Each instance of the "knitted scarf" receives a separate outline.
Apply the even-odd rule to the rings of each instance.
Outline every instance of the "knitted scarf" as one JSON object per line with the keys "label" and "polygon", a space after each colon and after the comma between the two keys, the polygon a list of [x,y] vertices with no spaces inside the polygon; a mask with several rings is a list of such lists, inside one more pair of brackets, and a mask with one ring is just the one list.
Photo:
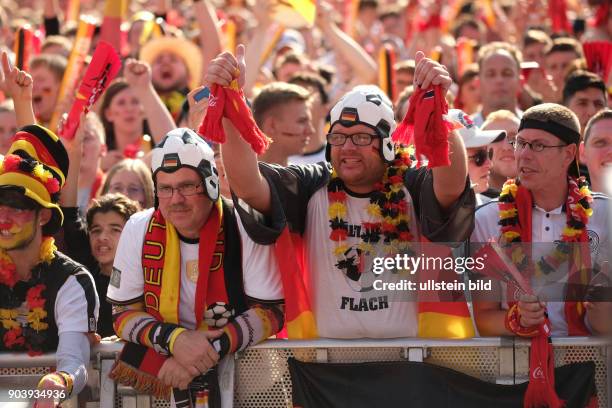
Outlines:
{"label": "knitted scarf", "polygon": [[391,137],[396,144],[410,145],[414,137],[415,154],[418,160],[417,167],[421,166],[421,157],[425,156],[428,160],[428,167],[431,168],[450,165],[448,138],[450,126],[443,118],[448,112],[448,105],[445,99],[440,86],[435,86],[427,90],[418,87],[409,99],[409,109]]}
{"label": "knitted scarf", "polygon": [[[179,237],[174,227],[165,221],[160,210],[155,210],[148,226],[143,246],[142,263],[144,274],[144,295],[145,311],[158,320],[166,323],[179,324],[179,317],[181,266]],[[208,330],[204,318],[204,313],[208,305],[218,302],[228,303],[228,296],[224,278],[223,262],[225,249],[225,235],[222,226],[223,213],[221,200],[217,200],[206,222],[200,231],[198,262],[199,274],[197,278],[194,309],[198,330]],[[157,380],[157,375],[168,356],[160,354],[155,350],[139,344],[127,342],[121,354],[120,359],[113,370],[112,377],[121,383],[135,387],[138,391],[154,395],[161,398],[169,399],[170,387],[166,387]],[[150,335],[146,331],[141,337]]]}
{"label": "knitted scarf", "polygon": [[226,138],[222,123],[223,116],[228,118],[236,128],[245,141],[250,144],[253,150],[258,154],[264,153],[268,147],[271,141],[257,126],[250,110],[246,103],[242,89],[238,89],[238,84],[235,78],[228,88],[216,84],[212,85],[207,112],[205,117],[197,132],[211,141],[219,143],[224,143]]}

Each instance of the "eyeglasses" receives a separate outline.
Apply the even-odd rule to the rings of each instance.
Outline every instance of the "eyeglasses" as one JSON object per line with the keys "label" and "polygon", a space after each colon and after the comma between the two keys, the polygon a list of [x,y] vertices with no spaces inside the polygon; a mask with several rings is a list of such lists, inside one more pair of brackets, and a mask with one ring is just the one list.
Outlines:
{"label": "eyeglasses", "polygon": [[142,187],[133,185],[125,186],[121,184],[114,184],[109,187],[109,192],[112,193],[123,193],[127,195],[128,197],[131,196],[139,194],[144,192],[144,189]]}
{"label": "eyeglasses", "polygon": [[531,150],[535,152],[540,152],[547,148],[564,147],[568,144],[556,145],[546,145],[539,142],[528,142],[519,138],[517,138],[509,143],[514,147],[515,150],[523,150],[528,145]]}
{"label": "eyeglasses", "polygon": [[374,139],[378,138],[378,136],[366,133],[356,133],[348,135],[341,133],[328,133],[326,136],[328,143],[333,146],[341,146],[345,144],[347,139],[350,138],[353,144],[357,146],[367,146],[371,144]]}
{"label": "eyeglasses", "polygon": [[479,167],[483,166],[484,164],[487,160],[491,160],[493,156],[493,152],[492,149],[482,149],[477,151],[474,155],[468,156],[468,159],[473,161],[476,166]]}
{"label": "eyeglasses", "polygon": [[173,196],[174,192],[177,192],[184,197],[191,196],[195,195],[199,193],[198,188],[204,183],[200,182],[201,183],[194,184],[190,183],[181,185],[177,187],[165,186],[158,187],[156,190],[157,198],[169,198]]}

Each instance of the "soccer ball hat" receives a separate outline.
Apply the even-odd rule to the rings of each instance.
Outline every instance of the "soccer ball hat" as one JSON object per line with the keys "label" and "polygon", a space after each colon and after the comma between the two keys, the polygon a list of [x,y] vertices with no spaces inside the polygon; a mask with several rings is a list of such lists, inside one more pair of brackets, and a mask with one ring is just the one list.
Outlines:
{"label": "soccer ball hat", "polygon": [[[359,124],[364,125],[374,130],[381,140],[379,152],[382,159],[389,164],[394,158],[394,145],[391,139],[391,136],[396,126],[391,102],[382,90],[376,86],[372,85],[360,85],[351,90],[340,99],[332,109],[330,113],[330,130],[338,123],[345,127],[350,127]],[[328,143],[326,147],[326,160],[330,162],[331,156],[331,147]]]}
{"label": "soccer ball hat", "polygon": [[193,130],[186,128],[178,128],[169,132],[153,151],[151,165],[154,183],[156,184],[156,174],[160,171],[171,173],[183,167],[191,168],[200,174],[205,188],[205,191],[209,199],[214,202],[219,198],[219,178],[215,163],[213,150]]}

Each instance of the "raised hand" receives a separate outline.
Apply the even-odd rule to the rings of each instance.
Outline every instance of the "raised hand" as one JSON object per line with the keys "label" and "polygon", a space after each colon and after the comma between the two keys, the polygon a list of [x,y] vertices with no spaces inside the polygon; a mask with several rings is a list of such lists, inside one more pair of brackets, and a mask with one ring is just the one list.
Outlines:
{"label": "raised hand", "polygon": [[425,55],[422,51],[418,51],[415,56],[415,62],[416,64],[414,78],[414,86],[419,88],[426,89],[430,87],[430,86],[441,85],[445,94],[453,82],[448,71],[445,66],[429,58],[426,58]]}
{"label": "raised hand", "polygon": [[145,62],[134,59],[127,59],[124,72],[124,77],[131,87],[137,90],[140,89],[145,89],[152,84],[152,78],[151,69],[149,65]]}
{"label": "raised hand", "polygon": [[328,2],[324,0],[320,0],[317,2],[316,13],[316,25],[323,30],[332,26],[335,24],[334,21],[335,11],[332,5]]}
{"label": "raised hand", "polygon": [[32,96],[33,81],[31,76],[26,72],[19,69],[11,64],[7,53],[3,50],[1,60],[0,88],[7,96],[12,98],[15,101],[31,101]]}
{"label": "raised hand", "polygon": [[273,23],[273,17],[272,17],[276,3],[270,0],[258,0],[255,7],[253,7],[253,13],[257,21],[259,26],[267,28]]}
{"label": "raised hand", "polygon": [[195,96],[199,96],[206,88],[205,86],[201,86],[194,89],[187,95],[187,99],[189,104],[189,108],[188,121],[189,128],[197,131],[205,116],[208,106],[208,96],[198,97],[198,101]]}
{"label": "raised hand", "polygon": [[245,59],[245,48],[243,44],[238,44],[235,57],[231,52],[223,52],[213,59],[209,65],[205,80],[210,85],[217,84],[223,86],[229,86],[233,79],[238,78],[238,87],[243,88],[245,81],[246,66]]}

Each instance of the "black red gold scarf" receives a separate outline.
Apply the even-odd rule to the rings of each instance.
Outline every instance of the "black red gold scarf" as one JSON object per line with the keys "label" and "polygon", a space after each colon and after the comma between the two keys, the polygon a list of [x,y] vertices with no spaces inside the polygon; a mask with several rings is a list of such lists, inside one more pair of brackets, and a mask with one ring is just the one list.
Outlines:
{"label": "black red gold scarf", "polygon": [[[144,288],[144,297],[145,311],[158,320],[167,323],[179,324],[179,317],[181,266],[179,237],[174,227],[166,222],[160,211],[156,209],[148,225],[143,246],[142,263],[145,281]],[[221,201],[217,200],[206,222],[200,231],[198,266],[199,274],[197,279],[194,309],[199,331],[208,329],[203,317],[207,306],[216,302],[229,303],[224,277],[223,261],[225,249],[225,235],[222,227],[223,213]],[[139,391],[155,395],[160,398],[169,399],[171,389],[157,381],[157,375],[168,356],[160,354],[153,349],[142,345],[130,342],[124,347],[119,361],[113,370],[113,377],[121,383],[133,386]],[[140,336],[149,336],[147,331]]]}

